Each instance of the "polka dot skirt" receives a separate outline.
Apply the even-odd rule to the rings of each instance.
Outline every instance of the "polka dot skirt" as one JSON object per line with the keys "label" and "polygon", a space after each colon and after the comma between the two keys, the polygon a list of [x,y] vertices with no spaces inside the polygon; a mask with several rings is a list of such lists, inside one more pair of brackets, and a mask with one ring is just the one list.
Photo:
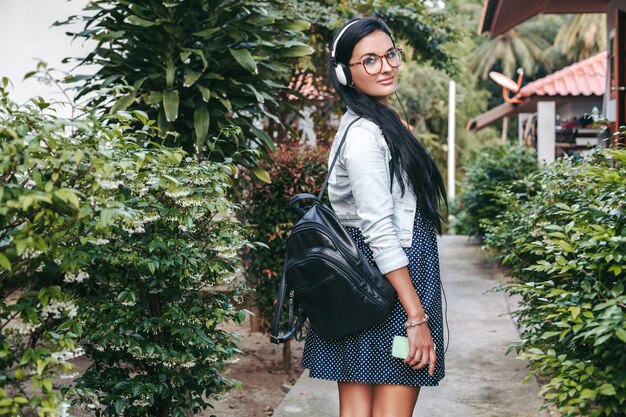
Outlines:
{"label": "polka dot skirt", "polygon": [[[426,367],[416,371],[411,368],[400,359],[391,356],[392,342],[395,335],[407,335],[403,325],[407,319],[406,313],[397,298],[391,315],[387,321],[354,335],[339,339],[327,341],[318,337],[309,325],[302,359],[302,366],[309,369],[311,377],[320,379],[378,384],[395,384],[411,386],[436,386],[445,375],[443,350],[444,346],[440,275],[436,233],[431,223],[421,217],[418,210],[414,223],[412,247],[404,248],[409,260],[408,268],[414,286],[429,317],[428,324],[436,346],[437,361],[434,376],[429,376]],[[350,227],[345,228],[371,263],[373,263],[372,252],[366,243],[359,229]]]}

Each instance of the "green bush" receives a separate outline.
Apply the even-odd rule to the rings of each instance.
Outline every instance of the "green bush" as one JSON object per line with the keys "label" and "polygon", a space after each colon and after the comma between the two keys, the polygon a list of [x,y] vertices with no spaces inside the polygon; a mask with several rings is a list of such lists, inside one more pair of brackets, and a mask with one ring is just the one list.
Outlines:
{"label": "green bush", "polygon": [[[106,129],[90,118],[74,122],[43,115],[49,104],[38,99],[21,108],[10,101],[7,91],[9,82],[5,77],[0,86],[0,170],[2,178],[0,185],[0,288],[2,292],[0,303],[0,416],[14,416],[36,412],[42,416],[55,416],[67,407],[71,393],[52,384],[55,377],[70,379],[74,369],[69,360],[85,353],[79,341],[84,329],[79,318],[79,301],[72,293],[66,281],[81,280],[84,276],[65,261],[64,257],[73,258],[78,249],[79,238],[72,229],[89,225],[104,235],[120,217],[132,218],[132,213],[124,204],[92,191],[95,187],[87,176],[102,176],[104,170],[119,168],[121,162],[105,159],[94,142],[97,137],[119,140],[124,132]],[[63,245],[68,245],[63,254],[58,249]]]}
{"label": "green bush", "polygon": [[529,361],[532,372],[548,378],[541,391],[547,403],[556,405],[566,416],[626,416],[626,150],[606,150],[597,152],[582,160],[560,159],[540,172],[532,175],[516,187],[526,188],[527,193],[501,192],[500,202],[509,206],[500,218],[490,222],[486,228],[485,245],[499,254],[503,263],[509,265],[517,283],[505,287],[507,292],[521,296],[520,307],[515,316],[521,328],[521,338],[512,345],[521,358]]}
{"label": "green bush", "polygon": [[[236,252],[246,243],[245,234],[233,215],[239,208],[228,199],[228,185],[234,168],[227,164],[194,161],[179,149],[163,148],[151,141],[156,134],[144,112],[118,112],[115,118],[99,119],[88,115],[74,122],[43,114],[48,103],[38,100],[21,110],[7,99],[5,82],[0,90],[0,139],[3,182],[0,187],[0,283],[3,293],[0,309],[2,332],[0,336],[0,415],[13,415],[31,409],[46,417],[65,412],[70,398],[77,398],[100,416],[186,416],[209,407],[209,402],[236,384],[221,375],[237,350],[233,335],[219,328],[224,321],[244,319],[244,313],[234,309],[232,295],[213,288],[233,280],[238,263]],[[69,360],[85,352],[93,363],[71,391],[54,385],[52,378],[72,370]]]}
{"label": "green bush", "polygon": [[258,309],[261,326],[268,330],[271,318],[285,255],[287,232],[292,228],[296,215],[287,205],[293,195],[300,193],[318,193],[326,176],[328,151],[322,147],[301,146],[297,144],[280,145],[272,161],[266,167],[273,181],[270,185],[247,176],[244,198],[244,208],[242,215],[254,231],[251,240],[263,242],[266,246],[248,252],[245,258],[247,280],[250,287],[254,289],[253,298]]}
{"label": "green bush", "polygon": [[522,147],[516,146],[505,146],[501,145],[482,149],[472,152],[465,166],[465,175],[462,185],[462,191],[453,207],[452,213],[455,217],[453,228],[457,234],[467,234],[482,237],[484,233],[483,219],[493,219],[507,208],[506,204],[497,198],[501,189],[506,188],[513,192],[522,192],[524,187],[515,181],[520,180],[526,175],[538,170],[538,165],[535,157]]}

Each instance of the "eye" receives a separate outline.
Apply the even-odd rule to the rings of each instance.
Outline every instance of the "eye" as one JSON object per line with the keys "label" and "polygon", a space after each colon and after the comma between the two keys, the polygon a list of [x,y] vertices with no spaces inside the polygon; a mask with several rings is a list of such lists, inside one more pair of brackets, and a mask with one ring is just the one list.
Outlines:
{"label": "eye", "polygon": [[392,59],[390,58],[395,58],[397,55],[397,50],[395,49],[391,49],[393,50],[388,51],[386,55],[387,58]]}
{"label": "eye", "polygon": [[363,60],[363,64],[367,66],[370,66],[376,64],[378,60],[378,57],[376,56],[369,56]]}

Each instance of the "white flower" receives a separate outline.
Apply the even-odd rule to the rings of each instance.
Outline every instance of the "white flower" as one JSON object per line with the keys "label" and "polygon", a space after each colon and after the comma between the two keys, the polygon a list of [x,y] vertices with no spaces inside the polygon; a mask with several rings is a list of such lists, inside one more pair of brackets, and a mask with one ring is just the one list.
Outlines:
{"label": "white flower", "polygon": [[184,198],[177,201],[177,203],[182,207],[193,207],[191,206],[199,207],[203,205],[204,201],[200,199]]}
{"label": "white flower", "polygon": [[75,351],[69,350],[64,350],[51,353],[51,357],[55,359],[60,363],[64,363],[70,360],[84,355],[85,353],[83,347],[78,347]]}
{"label": "white flower", "polygon": [[100,180],[98,181],[97,181],[101,188],[107,190],[114,190],[118,188],[118,187],[124,183],[120,180],[114,181],[104,180]]}
{"label": "white flower", "polygon": [[15,333],[19,335],[30,335],[41,326],[41,323],[36,323],[26,322],[18,318],[11,321],[10,326],[5,327],[3,331],[4,334],[7,334],[11,332]]}
{"label": "white flower", "polygon": [[37,257],[42,254],[42,252],[38,250],[36,250],[32,248],[28,248],[22,253],[21,258],[24,260],[29,259],[33,259]]}
{"label": "white flower", "polygon": [[79,283],[84,281],[85,279],[89,278],[89,274],[83,271],[78,270],[77,273],[66,272],[64,279],[64,282],[69,283],[75,282]]}
{"label": "white flower", "polygon": [[139,197],[141,197],[145,196],[149,189],[147,188],[149,187],[142,187],[138,189],[137,188],[136,192]]}
{"label": "white flower", "polygon": [[64,401],[60,404],[59,411],[60,411],[59,416],[60,417],[71,417],[71,416],[68,412],[70,405],[68,402]]}
{"label": "white flower", "polygon": [[157,213],[152,213],[144,217],[139,221],[144,224],[146,223],[153,222],[159,219],[160,219],[160,215]]}
{"label": "white flower", "polygon": [[191,190],[187,189],[179,189],[181,190],[177,190],[170,192],[166,192],[165,195],[171,198],[176,199],[188,196],[191,192]]}
{"label": "white flower", "polygon": [[61,318],[64,312],[68,318],[74,318],[77,314],[77,307],[74,303],[56,300],[51,300],[48,305],[43,307],[41,313],[41,317],[45,319],[51,317],[57,319]]}
{"label": "white flower", "polygon": [[183,363],[182,362],[181,367],[186,368],[190,368],[196,365],[196,362],[194,361],[187,361]]}

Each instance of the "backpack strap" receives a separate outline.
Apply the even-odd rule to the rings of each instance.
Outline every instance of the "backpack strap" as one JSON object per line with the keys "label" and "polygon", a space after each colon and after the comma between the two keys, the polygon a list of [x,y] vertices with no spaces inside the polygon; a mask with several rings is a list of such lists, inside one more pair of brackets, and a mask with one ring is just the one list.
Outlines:
{"label": "backpack strap", "polygon": [[361,119],[361,115],[359,117],[352,121],[348,126],[345,131],[341,141],[338,147],[335,155],[329,167],[328,173],[326,178],[323,184],[320,192],[318,196],[318,200],[321,201],[327,186],[331,173],[340,154],[341,149],[344,144],[347,137],[348,132],[351,126],[356,122]]}
{"label": "backpack strap", "polygon": [[[295,336],[301,328],[306,318],[298,304],[294,300],[292,295],[290,293],[289,304],[289,328],[284,335],[280,336],[280,321],[282,312],[282,308],[285,302],[286,292],[287,286],[284,271],[281,277],[281,279],[275,308],[271,324],[271,332],[270,341],[275,344],[283,343],[289,340]],[[296,314],[294,319],[294,309]]]}

